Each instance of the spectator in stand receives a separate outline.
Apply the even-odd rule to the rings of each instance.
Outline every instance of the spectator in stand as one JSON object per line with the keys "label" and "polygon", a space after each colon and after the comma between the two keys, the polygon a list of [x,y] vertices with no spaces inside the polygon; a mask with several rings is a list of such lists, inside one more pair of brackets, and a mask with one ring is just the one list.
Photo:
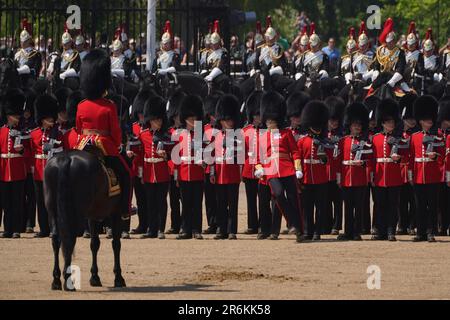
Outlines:
{"label": "spectator in stand", "polygon": [[298,13],[295,24],[295,27],[300,31],[302,30],[304,26],[309,26],[311,22],[310,20],[304,11],[302,11]]}
{"label": "spectator in stand", "polygon": [[330,76],[332,76],[336,74],[338,62],[339,62],[341,55],[340,51],[336,47],[335,39],[334,38],[330,38],[328,42],[328,46],[324,47],[322,50],[329,58],[329,66]]}

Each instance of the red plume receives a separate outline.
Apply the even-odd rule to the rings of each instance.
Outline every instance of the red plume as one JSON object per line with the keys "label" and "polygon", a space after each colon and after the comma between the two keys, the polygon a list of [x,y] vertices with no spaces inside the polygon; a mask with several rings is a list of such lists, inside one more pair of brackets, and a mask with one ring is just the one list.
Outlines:
{"label": "red plume", "polygon": [[215,20],[214,25],[214,29],[212,30],[216,33],[220,34],[220,31],[219,20]]}
{"label": "red plume", "polygon": [[379,38],[380,43],[385,44],[386,42],[387,35],[393,31],[394,25],[392,18],[388,18],[385,23],[384,26],[383,30]]}
{"label": "red plume", "polygon": [[301,34],[303,35],[301,36],[306,35],[308,34],[307,26],[305,26],[307,25],[303,26]]}
{"label": "red plume", "polygon": [[315,33],[315,24],[313,21],[310,25],[310,36]]}
{"label": "red plume", "polygon": [[367,34],[367,30],[366,26],[365,21],[361,21],[360,29],[359,32],[359,36],[364,33]]}
{"label": "red plume", "polygon": [[164,33],[169,33],[172,37],[173,32],[172,34],[171,22],[168,20],[165,22]]}
{"label": "red plume", "polygon": [[272,19],[270,15],[266,17],[266,28],[272,27]]}
{"label": "red plume", "polygon": [[349,39],[355,39],[355,32],[356,32],[354,27],[351,27],[349,30]]}
{"label": "red plume", "polygon": [[114,38],[117,40],[120,40],[121,38],[121,30],[122,32],[120,25],[117,29],[116,27],[115,34]]}
{"label": "red plume", "polygon": [[425,40],[432,40],[434,42],[432,30],[431,26],[430,28],[427,29],[427,31],[426,35]]}
{"label": "red plume", "polygon": [[262,34],[262,28],[261,23],[262,22],[258,21],[256,23],[256,33],[258,34]]}
{"label": "red plume", "polygon": [[414,21],[411,21],[409,26],[407,35],[411,34],[411,33],[415,35],[416,35],[416,25]]}
{"label": "red plume", "polygon": [[65,22],[64,25],[64,32],[69,32],[68,25],[67,27],[67,22]]}

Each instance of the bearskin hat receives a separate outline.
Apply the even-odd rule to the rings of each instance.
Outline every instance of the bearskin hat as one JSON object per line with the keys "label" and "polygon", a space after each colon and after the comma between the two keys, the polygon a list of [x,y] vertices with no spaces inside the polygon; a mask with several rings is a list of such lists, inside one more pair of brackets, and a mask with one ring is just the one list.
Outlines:
{"label": "bearskin hat", "polygon": [[159,96],[156,96],[151,98],[145,103],[144,110],[144,120],[147,124],[150,120],[161,119],[163,120],[163,127],[166,128],[167,124],[167,117],[166,110],[167,102],[163,98]]}
{"label": "bearskin hat", "polygon": [[450,121],[450,96],[444,96],[439,102],[438,122],[438,123],[442,123],[444,121]]}
{"label": "bearskin hat", "polygon": [[182,126],[185,126],[186,119],[190,117],[196,117],[200,122],[203,118],[203,104],[202,100],[199,96],[195,95],[187,95],[182,101],[180,107],[179,114],[180,118],[180,122]]}
{"label": "bearskin hat", "polygon": [[181,90],[177,90],[172,96],[169,100],[166,108],[167,114],[170,124],[171,125],[175,124],[174,123],[174,118],[180,114],[180,110],[181,104],[184,99],[187,95]]}
{"label": "bearskin hat", "polygon": [[327,107],[322,101],[314,100],[307,103],[303,109],[301,117],[301,125],[305,130],[309,130],[311,128],[315,129],[319,129],[323,132],[326,131],[328,125],[329,115]]}
{"label": "bearskin hat", "polygon": [[290,95],[288,99],[287,100],[287,113],[286,115],[288,119],[292,117],[300,117],[305,106],[311,99],[309,95],[306,93],[302,91],[297,91]]}
{"label": "bearskin hat", "polygon": [[61,87],[54,93],[56,98],[58,102],[58,113],[66,111],[66,103],[68,98],[72,92],[72,90],[66,87]]}
{"label": "bearskin hat", "polygon": [[233,120],[235,128],[240,127],[240,107],[238,99],[234,95],[226,94],[221,97],[217,103],[215,114],[215,117],[218,125],[221,120]]}
{"label": "bearskin hat", "polygon": [[76,115],[79,103],[84,100],[84,96],[82,92],[80,91],[74,91],[68,96],[66,104],[67,121],[70,127],[71,126],[75,126],[76,119]]}
{"label": "bearskin hat", "polygon": [[375,120],[376,111],[378,106],[381,102],[381,100],[379,97],[375,96],[370,96],[364,100],[364,104],[368,112],[368,116],[369,120]]}
{"label": "bearskin hat", "polygon": [[414,118],[413,106],[415,101],[418,97],[416,94],[412,93],[408,93],[402,97],[399,102],[400,112],[401,110],[402,118],[403,120]]}
{"label": "bearskin hat", "polygon": [[215,116],[217,104],[221,97],[222,97],[223,93],[219,92],[216,91],[205,98],[204,105],[204,109],[203,111],[205,119],[205,122],[209,123],[210,122],[210,118],[211,116]]}
{"label": "bearskin hat", "polygon": [[45,118],[52,118],[56,120],[58,115],[58,102],[56,98],[51,95],[45,94],[39,96],[35,101],[34,108],[34,112],[36,124],[40,125],[42,120]]}
{"label": "bearskin hat", "polygon": [[438,112],[438,103],[436,99],[432,96],[430,95],[426,95],[419,97],[414,103],[414,117],[415,117],[417,121],[424,120],[433,120],[434,123],[436,123]]}
{"label": "bearskin hat", "polygon": [[9,115],[22,115],[26,101],[26,97],[24,93],[21,89],[13,88],[15,89],[9,89],[6,93],[4,97],[4,101],[2,105],[2,112],[4,117],[8,116]]}
{"label": "bearskin hat", "polygon": [[344,126],[347,130],[348,129],[350,128],[351,124],[357,122],[361,124],[364,132],[368,129],[369,121],[369,114],[368,109],[364,104],[358,103],[354,103],[347,106],[347,107],[345,111],[344,120]]}
{"label": "bearskin hat", "polygon": [[284,121],[286,113],[286,103],[284,97],[279,93],[275,91],[269,91],[264,93],[261,99],[260,110],[260,114],[262,119],[262,123],[265,124],[267,120],[276,120],[280,128],[284,126]]}
{"label": "bearskin hat", "polygon": [[139,91],[134,100],[132,106],[131,117],[133,122],[135,122],[139,121],[139,114],[143,115],[144,111],[144,107],[147,100],[156,95],[155,94],[151,89],[144,89]]}
{"label": "bearskin hat", "polygon": [[101,98],[106,91],[112,86],[111,67],[111,61],[109,56],[104,50],[98,49],[92,49],[85,57],[81,66],[80,75],[80,80],[81,88],[87,99],[93,100]]}
{"label": "bearskin hat", "polygon": [[329,118],[333,120],[338,120],[341,125],[343,120],[345,109],[345,102],[342,98],[335,96],[330,96],[324,101],[328,109],[329,114]]}
{"label": "bearskin hat", "polygon": [[261,99],[263,95],[263,91],[253,91],[247,99],[246,104],[246,111],[247,119],[248,123],[253,123],[254,117],[258,115],[260,115],[260,107]]}
{"label": "bearskin hat", "polygon": [[381,127],[383,122],[390,120],[394,120],[397,125],[400,121],[399,105],[398,104],[395,100],[391,99],[385,99],[381,101],[376,110],[376,117],[377,125],[380,129]]}

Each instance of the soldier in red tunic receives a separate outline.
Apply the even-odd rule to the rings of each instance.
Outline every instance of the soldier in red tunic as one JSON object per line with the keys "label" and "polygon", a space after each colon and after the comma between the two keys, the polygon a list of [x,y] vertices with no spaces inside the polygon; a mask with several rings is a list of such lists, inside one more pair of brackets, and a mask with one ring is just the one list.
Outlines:
{"label": "soldier in red tunic", "polygon": [[168,133],[168,123],[166,113],[166,108],[167,102],[160,97],[154,97],[147,101],[144,108],[144,122],[148,128],[144,129],[139,135],[139,139],[142,143],[143,147],[143,179],[147,204],[146,206],[147,210],[148,232],[141,237],[146,238],[154,238],[165,239],[164,233],[167,215],[167,196],[169,188],[170,176],[168,161],[169,149],[171,138]]}
{"label": "soldier in red tunic", "polygon": [[[303,239],[302,235],[301,220],[297,190],[296,179],[300,179],[303,177],[299,152],[291,131],[284,128],[286,109],[285,99],[277,92],[271,91],[264,94],[261,101],[261,113],[262,123],[267,130],[259,135],[259,148],[261,153],[259,159],[259,163],[256,167],[255,175],[260,178],[265,176],[271,189],[273,199],[277,206],[286,217],[292,227],[296,228],[296,233],[297,241],[301,242]],[[278,239],[278,234],[271,234],[272,239]],[[275,206],[273,206],[272,214],[274,214]]]}
{"label": "soldier in red tunic", "polygon": [[36,236],[38,238],[50,236],[50,223],[48,220],[48,214],[44,203],[43,180],[44,170],[48,160],[54,154],[63,151],[62,134],[57,128],[56,123],[58,108],[58,104],[56,99],[49,95],[41,95],[35,102],[35,117],[38,127],[31,132],[31,155],[33,159],[33,167],[36,199],[38,215],[38,220],[40,231]]}
{"label": "soldier in red tunic", "polygon": [[20,238],[21,227],[21,223],[24,207],[24,193],[25,181],[27,174],[25,157],[25,153],[28,152],[21,141],[22,134],[19,129],[19,123],[25,101],[25,96],[20,89],[9,89],[5,96],[2,112],[6,125],[0,128],[0,191],[1,201],[5,215],[4,216],[4,231],[0,236],[2,238]]}
{"label": "soldier in red tunic", "polygon": [[302,200],[305,222],[305,239],[317,241],[320,240],[323,233],[323,216],[326,210],[328,185],[327,164],[332,155],[329,151],[325,150],[321,141],[326,136],[328,121],[328,111],[327,107],[324,103],[317,101],[311,101],[303,108],[301,125],[307,132],[297,143],[304,175],[302,181],[304,187]]}
{"label": "soldier in red tunic", "polygon": [[205,173],[203,159],[203,127],[202,123],[203,115],[203,104],[199,96],[189,95],[181,101],[180,110],[180,118],[181,128],[172,135],[172,141],[178,141],[178,145],[174,149],[172,153],[172,159],[175,165],[174,177],[179,183],[182,202],[182,223],[180,233],[176,239],[189,239],[194,238],[199,240],[203,239],[201,234],[202,218],[202,208],[204,181]]}
{"label": "soldier in red tunic", "polygon": [[397,130],[401,124],[400,114],[398,105],[396,101],[390,99],[386,99],[381,102],[376,111],[377,126],[383,130],[373,137],[373,147],[374,155],[373,160],[374,174],[373,178],[374,190],[374,200],[379,211],[375,222],[378,233],[375,237],[378,240],[383,240],[396,241],[395,235],[397,220],[397,215],[399,211],[400,189],[403,183],[401,173],[401,159],[408,154],[409,145],[407,140],[402,140],[402,130]]}
{"label": "soldier in red tunic", "polygon": [[76,126],[77,132],[81,135],[80,139],[89,139],[95,143],[101,150],[104,153],[107,166],[111,168],[117,173],[121,189],[121,212],[123,219],[129,219],[131,208],[131,173],[127,164],[119,153],[120,148],[122,144],[122,133],[117,112],[117,108],[113,102],[104,98],[112,84],[111,73],[111,61],[104,51],[96,49],[88,53],[84,59],[81,67],[80,78],[81,88],[86,96],[86,100],[79,104],[76,119]]}
{"label": "soldier in red tunic", "polygon": [[439,188],[442,178],[441,166],[445,155],[445,145],[444,136],[438,131],[437,126],[438,103],[434,97],[430,96],[422,96],[417,99],[414,104],[414,115],[422,130],[412,135],[410,146],[410,164],[408,173],[409,177],[409,181],[413,184],[416,201],[417,234],[413,241],[421,241],[436,242],[435,237],[437,226],[437,211]]}
{"label": "soldier in red tunic", "polygon": [[338,236],[338,240],[350,240],[361,241],[362,214],[364,203],[364,195],[367,190],[368,181],[367,170],[369,166],[370,158],[372,150],[370,145],[367,141],[368,119],[368,112],[365,106],[359,103],[353,103],[346,108],[344,120],[344,126],[346,135],[339,141],[339,157],[340,169],[337,174],[337,182],[342,188],[345,212],[345,231],[343,235]]}
{"label": "soldier in red tunic", "polygon": [[244,159],[244,141],[242,132],[239,128],[240,124],[240,106],[236,97],[232,95],[225,95],[220,98],[217,104],[215,115],[216,122],[214,126],[216,130],[214,136],[214,163],[211,167],[209,175],[210,177],[210,182],[216,186],[217,211],[217,223],[218,227],[215,239],[219,240],[224,239],[236,240],[238,224],[238,211],[239,187],[241,180],[241,169],[240,158]]}
{"label": "soldier in red tunic", "polygon": [[449,231],[450,223],[450,191],[449,187],[450,183],[450,114],[450,97],[446,96],[440,100],[439,105],[438,122],[443,133],[445,137],[446,143],[445,163],[442,167],[443,182],[441,185],[440,195],[439,214],[438,223],[439,221],[439,236],[447,236]]}

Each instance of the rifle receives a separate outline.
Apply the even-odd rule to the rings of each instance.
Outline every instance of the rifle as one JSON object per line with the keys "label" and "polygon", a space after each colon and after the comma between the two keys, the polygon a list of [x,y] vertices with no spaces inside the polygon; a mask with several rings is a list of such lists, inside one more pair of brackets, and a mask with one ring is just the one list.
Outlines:
{"label": "rifle", "polygon": [[352,147],[352,153],[356,153],[354,161],[361,161],[363,156],[363,155],[372,154],[373,152],[374,151],[370,148],[373,147],[365,141],[363,140],[357,144],[353,144]]}
{"label": "rifle", "polygon": [[409,139],[403,139],[399,137],[390,136],[388,139],[388,144],[392,146],[391,151],[391,157],[394,155],[398,154],[399,150],[404,149],[409,149],[410,145]]}
{"label": "rifle", "polygon": [[328,161],[328,157],[326,152],[325,149],[331,149],[335,150],[336,146],[337,145],[330,140],[319,137],[315,137],[313,140],[314,145],[318,146],[317,154],[323,164],[326,164]]}
{"label": "rifle", "polygon": [[423,138],[423,145],[427,146],[426,147],[426,153],[427,155],[434,152],[434,148],[437,147],[444,147],[445,145],[445,141],[444,143],[443,138],[441,138],[435,135],[425,135]]}

